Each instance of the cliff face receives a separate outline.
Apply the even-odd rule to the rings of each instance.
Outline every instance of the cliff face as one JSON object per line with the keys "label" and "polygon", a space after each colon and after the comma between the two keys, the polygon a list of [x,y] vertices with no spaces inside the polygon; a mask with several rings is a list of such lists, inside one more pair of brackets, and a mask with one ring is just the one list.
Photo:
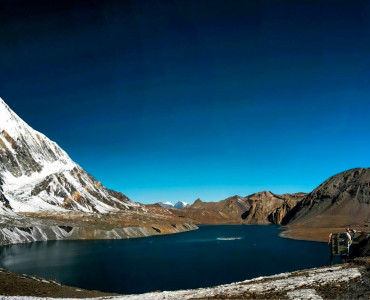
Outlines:
{"label": "cliff face", "polygon": [[283,218],[302,198],[305,194],[304,193],[294,194],[277,195],[270,192],[260,192],[247,197],[247,201],[250,207],[249,211],[246,211],[243,217],[245,216],[248,223],[261,223],[265,224],[267,223],[280,224]]}
{"label": "cliff face", "polygon": [[338,174],[331,177],[306,196],[283,220],[283,223],[292,226],[321,227],[366,226],[370,225],[370,168],[356,168]]}
{"label": "cliff face", "polygon": [[200,199],[196,200],[194,204],[180,212],[173,212],[193,220],[197,224],[220,224],[224,223],[235,224],[280,224],[283,218],[305,195],[304,193],[279,195],[266,191],[244,197],[238,196],[234,196],[218,202],[202,202]]}

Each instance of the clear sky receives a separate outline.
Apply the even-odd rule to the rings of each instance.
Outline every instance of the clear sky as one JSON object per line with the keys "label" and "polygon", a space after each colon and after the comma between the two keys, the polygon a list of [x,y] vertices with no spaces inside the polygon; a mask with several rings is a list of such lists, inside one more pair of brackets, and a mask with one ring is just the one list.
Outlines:
{"label": "clear sky", "polygon": [[236,194],[244,196],[264,189],[277,193],[310,191],[330,176],[350,168],[370,167],[370,1],[255,0],[235,1],[200,0],[168,1],[86,1],[76,0],[54,1],[0,0],[0,95],[26,122],[58,143],[78,164],[108,187],[123,192],[133,200],[145,203],[182,200],[192,202],[198,197],[206,201],[217,201]]}

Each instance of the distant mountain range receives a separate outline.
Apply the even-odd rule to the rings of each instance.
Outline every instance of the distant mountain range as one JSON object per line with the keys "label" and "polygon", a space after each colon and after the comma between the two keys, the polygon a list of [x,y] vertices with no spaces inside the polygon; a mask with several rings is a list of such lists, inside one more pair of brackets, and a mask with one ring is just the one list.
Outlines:
{"label": "distant mountain range", "polygon": [[181,201],[178,201],[178,202],[174,204],[170,202],[158,202],[157,204],[164,208],[169,209],[173,208],[176,209],[183,209],[189,206],[189,204],[185,202]]}
{"label": "distant mountain range", "polygon": [[276,224],[280,224],[282,220],[289,211],[301,200],[307,195],[303,193],[278,195],[268,191],[264,191],[247,196],[244,197],[236,195],[218,202],[204,202],[198,199],[190,206],[177,213],[180,216],[191,219],[197,224],[268,224],[272,223]]}
{"label": "distant mountain range", "polygon": [[310,193],[284,194],[280,195],[267,191],[256,193],[245,197],[233,196],[218,202],[203,202],[199,199],[192,205],[180,211],[173,211],[180,217],[189,218],[197,224],[279,224],[287,226],[291,232],[300,230],[300,238],[314,239],[318,238],[325,239],[330,228],[338,231],[349,226],[367,231],[370,230],[370,168],[356,168],[335,175],[326,180]]}

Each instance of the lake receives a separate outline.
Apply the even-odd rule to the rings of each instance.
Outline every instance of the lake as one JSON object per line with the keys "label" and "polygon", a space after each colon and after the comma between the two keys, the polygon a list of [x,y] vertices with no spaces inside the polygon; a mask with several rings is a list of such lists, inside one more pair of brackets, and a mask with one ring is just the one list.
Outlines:
{"label": "lake", "polygon": [[141,293],[158,290],[171,290],[211,286],[289,271],[326,265],[329,261],[329,249],[325,243],[302,241],[280,238],[278,226],[231,225],[229,226],[200,226],[199,230],[170,235],[157,236],[145,238],[124,240],[60,241],[38,242],[0,247],[0,266],[16,273],[36,274],[57,279],[64,284],[90,289],[120,293]]}

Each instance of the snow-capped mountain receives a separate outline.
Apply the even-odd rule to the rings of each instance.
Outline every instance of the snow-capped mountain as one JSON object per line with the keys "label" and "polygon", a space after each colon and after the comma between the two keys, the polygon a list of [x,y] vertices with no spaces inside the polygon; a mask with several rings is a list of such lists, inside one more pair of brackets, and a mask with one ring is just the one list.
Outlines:
{"label": "snow-capped mountain", "polygon": [[168,209],[170,208],[174,208],[174,204],[170,202],[158,202],[157,204],[164,208]]}
{"label": "snow-capped mountain", "polygon": [[181,201],[178,201],[174,206],[174,208],[179,209],[183,209],[189,206],[189,204],[185,202]]}
{"label": "snow-capped mountain", "polygon": [[162,207],[167,209],[171,208],[171,209],[175,208],[178,209],[182,209],[189,206],[189,204],[185,202],[181,201],[179,201],[175,204],[174,204],[170,202],[158,202],[158,204]]}
{"label": "snow-capped mountain", "polygon": [[86,212],[106,212],[131,209],[142,209],[142,205],[131,201],[125,195],[107,189],[98,181],[84,171],[81,167],[71,160],[67,153],[56,144],[41,133],[33,129],[27,124],[0,98],[0,204],[2,210],[10,208],[16,212],[61,211],[72,210]]}

